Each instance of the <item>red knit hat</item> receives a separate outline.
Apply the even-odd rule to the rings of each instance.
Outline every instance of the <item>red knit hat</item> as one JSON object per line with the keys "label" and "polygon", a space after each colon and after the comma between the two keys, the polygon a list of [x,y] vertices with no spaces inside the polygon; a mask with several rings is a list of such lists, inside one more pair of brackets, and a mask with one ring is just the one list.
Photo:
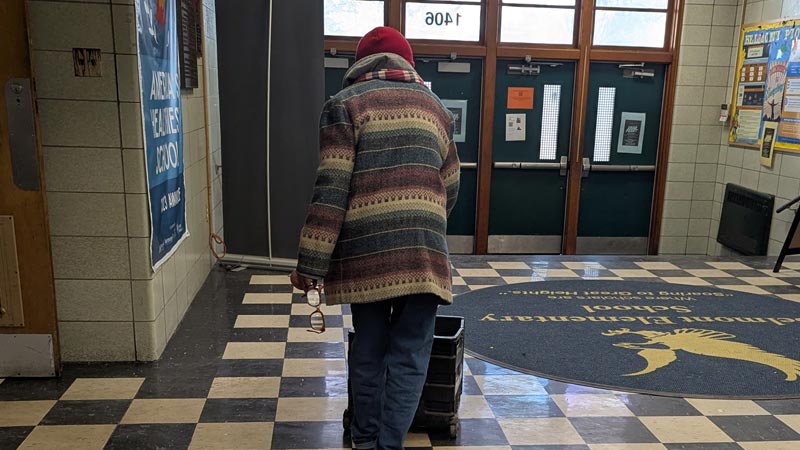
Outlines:
{"label": "red knit hat", "polygon": [[412,49],[409,43],[400,32],[390,27],[385,27],[381,26],[374,29],[366,34],[358,43],[356,54],[356,60],[378,53],[393,53],[402,57],[414,67],[415,66]]}

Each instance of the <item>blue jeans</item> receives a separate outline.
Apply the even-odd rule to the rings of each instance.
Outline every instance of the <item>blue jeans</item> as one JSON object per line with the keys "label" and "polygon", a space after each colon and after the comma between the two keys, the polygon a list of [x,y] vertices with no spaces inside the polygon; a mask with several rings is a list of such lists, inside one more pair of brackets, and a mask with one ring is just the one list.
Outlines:
{"label": "blue jeans", "polygon": [[355,335],[349,356],[349,369],[353,407],[351,418],[351,436],[356,449],[402,450],[405,437],[412,424],[420,399],[427,373],[432,348],[436,314],[439,301],[438,297],[426,294],[409,296],[373,303],[351,305]]}

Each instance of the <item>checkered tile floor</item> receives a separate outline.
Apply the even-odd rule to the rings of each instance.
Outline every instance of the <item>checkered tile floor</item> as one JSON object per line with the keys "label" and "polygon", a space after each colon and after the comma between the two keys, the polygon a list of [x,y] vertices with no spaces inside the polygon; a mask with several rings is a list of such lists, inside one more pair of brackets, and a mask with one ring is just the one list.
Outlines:
{"label": "checkered tile floor", "polygon": [[[0,450],[19,448],[70,449],[321,449],[350,448],[342,432],[341,417],[347,401],[344,335],[351,324],[348,307],[325,307],[328,331],[322,335],[306,332],[309,308],[289,284],[286,276],[256,271],[213,272],[160,361],[152,364],[114,364],[68,365],[61,380],[0,380]],[[408,435],[406,448],[436,448],[591,450],[800,450],[800,400],[762,401],[731,401],[666,398],[608,391],[561,383],[520,374],[470,358],[466,359],[464,393],[460,409],[461,433],[454,441],[444,434],[418,432]],[[764,260],[706,261],[701,259],[565,258],[502,258],[494,257],[454,257],[456,294],[488,286],[527,281],[578,278],[646,281],[715,286],[800,301],[800,262],[790,262],[781,274],[773,274]]]}

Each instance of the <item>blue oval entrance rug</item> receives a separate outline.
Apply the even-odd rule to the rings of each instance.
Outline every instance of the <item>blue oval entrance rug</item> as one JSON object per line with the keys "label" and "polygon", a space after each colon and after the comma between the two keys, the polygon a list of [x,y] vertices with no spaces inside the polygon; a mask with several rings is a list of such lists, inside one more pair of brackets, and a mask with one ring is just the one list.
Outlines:
{"label": "blue oval entrance rug", "polygon": [[575,280],[523,283],[484,289],[459,295],[452,306],[441,310],[442,314],[464,316],[466,349],[476,357],[512,369],[552,379],[616,390],[672,396],[757,399],[800,397],[800,304],[771,297],[705,287],[655,283]]}

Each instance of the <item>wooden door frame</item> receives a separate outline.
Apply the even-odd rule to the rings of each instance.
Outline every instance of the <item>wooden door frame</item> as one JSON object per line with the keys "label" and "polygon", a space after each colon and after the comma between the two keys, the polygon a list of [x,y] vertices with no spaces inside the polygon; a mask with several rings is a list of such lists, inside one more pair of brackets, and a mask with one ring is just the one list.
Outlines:
{"label": "wooden door frame", "polygon": [[[411,41],[416,54],[430,56],[448,56],[454,53],[462,57],[485,57],[483,91],[482,96],[481,135],[478,162],[478,190],[476,203],[475,254],[488,253],[489,209],[492,166],[492,139],[494,126],[495,86],[498,58],[523,58],[529,56],[534,59],[574,61],[576,66],[570,149],[570,166],[565,213],[562,254],[571,255],[576,253],[583,150],[583,132],[585,125],[589,68],[592,62],[636,62],[666,64],[666,73],[657,163],[654,184],[648,253],[654,255],[658,253],[663,215],[673,111],[677,79],[678,64],[685,0],[669,0],[665,44],[661,49],[644,48],[592,47],[594,0],[576,0],[575,39],[574,46],[500,43],[499,36],[501,21],[501,0],[482,0],[483,10],[480,34],[481,38],[479,42]],[[404,32],[404,0],[385,0],[385,24]],[[325,49],[354,53],[359,39],[333,37],[325,39]]]}
{"label": "wooden door frame", "polygon": [[[34,75],[32,65],[32,48],[29,36],[29,25],[28,0],[7,0],[0,3],[0,27],[6,29],[8,38],[0,49],[0,89],[5,90],[6,80],[13,78],[26,78],[31,80],[32,97],[36,134],[36,148],[40,177],[40,189],[36,191],[25,191],[17,188],[11,176],[12,171],[8,134],[0,135],[0,180],[0,214],[14,216],[20,280],[23,301],[24,327],[0,327],[0,334],[48,334],[52,336],[53,355],[56,372],[60,371],[60,352],[51,247],[47,211],[47,204],[41,139],[35,92]],[[8,120],[5,104],[5,93],[0,104],[0,123],[7,124]]]}

